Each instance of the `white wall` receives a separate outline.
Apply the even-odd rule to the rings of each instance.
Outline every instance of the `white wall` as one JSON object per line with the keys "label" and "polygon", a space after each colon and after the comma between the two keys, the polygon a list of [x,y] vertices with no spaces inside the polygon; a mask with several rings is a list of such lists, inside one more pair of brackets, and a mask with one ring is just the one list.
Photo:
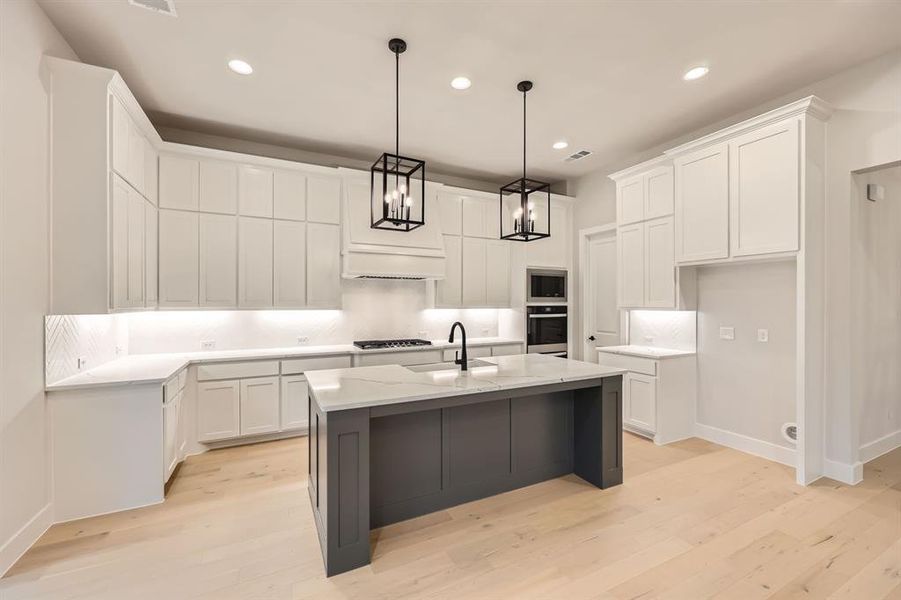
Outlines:
{"label": "white wall", "polygon": [[[853,252],[853,293],[852,388],[860,399],[860,428],[861,460],[871,459],[901,443],[901,166],[894,166],[855,177],[852,226]],[[867,183],[882,185],[885,190],[885,200],[873,202],[866,198]]]}
{"label": "white wall", "polygon": [[40,535],[51,522],[48,439],[44,382],[44,318],[49,300],[48,225],[49,211],[48,90],[49,82],[39,68],[43,53],[74,59],[78,58],[33,0],[17,2],[0,2],[0,144],[0,326],[0,573],[4,572]]}
{"label": "white wall", "polygon": [[[780,446],[792,447],[780,434],[781,424],[795,421],[795,265],[793,261],[755,264],[703,267],[698,269],[698,394],[697,417],[698,423]],[[735,339],[731,341],[719,339],[719,327],[734,327]],[[769,341],[765,343],[757,342],[757,329],[768,329]]]}
{"label": "white wall", "polygon": [[201,341],[216,341],[216,350],[231,349],[297,346],[297,337],[308,337],[307,345],[349,343],[354,340],[404,337],[434,339],[447,338],[452,322],[459,320],[465,324],[469,337],[492,337],[498,335],[499,314],[514,311],[491,309],[428,309],[425,282],[381,280],[345,280],[343,284],[343,310],[149,312],[124,315],[128,323],[128,350],[130,354],[201,350]]}

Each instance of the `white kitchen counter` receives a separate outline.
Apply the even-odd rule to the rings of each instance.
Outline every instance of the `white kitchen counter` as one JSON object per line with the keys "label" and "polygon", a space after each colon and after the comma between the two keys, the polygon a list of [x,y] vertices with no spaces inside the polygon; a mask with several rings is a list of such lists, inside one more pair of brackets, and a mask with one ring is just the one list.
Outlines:
{"label": "white kitchen counter", "polygon": [[477,393],[591,379],[624,374],[624,369],[600,366],[596,364],[536,354],[524,354],[476,359],[488,364],[484,366],[473,366],[465,373],[453,364],[444,369],[422,372],[397,365],[390,365],[311,371],[306,376],[310,391],[320,408],[326,412],[369,407]]}
{"label": "white kitchen counter", "polygon": [[[141,354],[125,356],[45,386],[45,391],[58,391],[103,386],[163,383],[189,364],[268,359],[278,360],[303,357],[347,355],[453,348],[460,347],[459,343],[449,344],[446,339],[432,341],[432,346],[406,347],[364,350],[349,344],[213,351],[184,353]],[[523,340],[495,337],[469,339],[466,344],[472,347],[489,345],[524,344]]]}
{"label": "white kitchen counter", "polygon": [[664,359],[669,358],[695,355],[696,351],[690,351],[635,345],[620,345],[618,346],[612,346],[598,347],[596,351],[653,359]]}

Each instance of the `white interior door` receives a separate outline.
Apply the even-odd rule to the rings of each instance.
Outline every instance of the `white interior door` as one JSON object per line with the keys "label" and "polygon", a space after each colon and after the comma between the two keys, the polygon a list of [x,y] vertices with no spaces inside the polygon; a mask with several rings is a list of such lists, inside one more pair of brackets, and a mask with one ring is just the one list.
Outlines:
{"label": "white interior door", "polygon": [[612,229],[589,235],[583,239],[582,298],[583,348],[582,359],[591,362],[598,362],[596,347],[620,344],[620,317],[617,305],[617,255],[616,230]]}

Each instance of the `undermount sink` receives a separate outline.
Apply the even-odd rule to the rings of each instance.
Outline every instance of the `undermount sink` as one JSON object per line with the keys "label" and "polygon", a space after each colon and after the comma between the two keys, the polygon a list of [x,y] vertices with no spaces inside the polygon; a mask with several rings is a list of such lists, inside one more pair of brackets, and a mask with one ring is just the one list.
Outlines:
{"label": "undermount sink", "polygon": [[[460,370],[460,366],[452,362],[447,362],[443,363],[436,363],[406,366],[405,368],[414,372],[428,372],[450,370]],[[467,361],[467,368],[487,366],[492,366],[492,363],[485,362],[477,359]]]}

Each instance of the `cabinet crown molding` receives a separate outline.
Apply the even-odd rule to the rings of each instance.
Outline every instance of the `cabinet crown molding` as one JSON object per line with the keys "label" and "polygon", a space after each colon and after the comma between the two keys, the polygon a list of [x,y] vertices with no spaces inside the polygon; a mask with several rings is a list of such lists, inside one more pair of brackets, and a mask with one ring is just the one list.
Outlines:
{"label": "cabinet crown molding", "polygon": [[668,157],[672,157],[718,143],[722,143],[749,131],[770,125],[792,117],[809,116],[825,122],[830,118],[834,110],[832,106],[824,100],[816,96],[812,95],[746,120],[670,149],[664,150],[664,154]]}
{"label": "cabinet crown molding", "polygon": [[670,156],[663,155],[639,163],[608,175],[608,178],[616,182],[647,171],[654,168],[662,166],[672,165]]}

